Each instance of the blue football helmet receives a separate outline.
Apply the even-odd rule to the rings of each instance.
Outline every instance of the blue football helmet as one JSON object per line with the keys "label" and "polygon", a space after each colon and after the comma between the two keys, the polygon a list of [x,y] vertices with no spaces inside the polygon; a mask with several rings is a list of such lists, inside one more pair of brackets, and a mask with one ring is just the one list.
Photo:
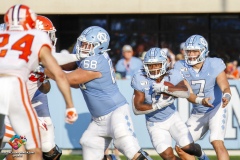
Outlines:
{"label": "blue football helmet", "polygon": [[[80,58],[84,58],[98,54],[100,54],[108,50],[109,43],[110,41],[110,37],[107,31],[104,29],[100,27],[96,26],[93,26],[86,28],[77,39],[76,52]],[[82,43],[87,43],[87,47],[82,47]]]}
{"label": "blue football helmet", "polygon": [[[184,49],[185,53],[185,62],[189,65],[194,65],[204,61],[206,57],[207,57],[209,52],[208,49],[208,43],[205,39],[205,38],[200,35],[193,35],[186,40]],[[198,50],[200,51],[200,55],[198,57],[194,56],[188,56],[187,51],[189,51],[190,50]]]}
{"label": "blue football helmet", "polygon": [[5,23],[1,23],[0,26],[0,31],[5,31],[6,29],[6,24]]}
{"label": "blue football helmet", "polygon": [[[169,65],[168,64],[167,59],[167,55],[164,51],[159,48],[151,48],[145,55],[143,62],[144,69],[148,77],[152,79],[156,79],[160,77],[161,75],[165,74]],[[160,63],[162,64],[161,68],[155,69],[149,69],[148,65],[151,64],[158,64]]]}

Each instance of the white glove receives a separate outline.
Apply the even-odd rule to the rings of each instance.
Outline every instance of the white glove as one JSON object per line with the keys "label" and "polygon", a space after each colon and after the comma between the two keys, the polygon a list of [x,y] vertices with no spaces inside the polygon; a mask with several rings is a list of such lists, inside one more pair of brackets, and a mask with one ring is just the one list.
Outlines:
{"label": "white glove", "polygon": [[39,73],[44,73],[44,67],[42,65],[38,65],[34,71],[34,73],[41,74]]}
{"label": "white glove", "polygon": [[164,79],[161,79],[163,80],[159,83],[153,83],[153,87],[152,85],[153,89],[153,90],[155,93],[159,93],[163,92],[168,91],[168,86],[165,86],[164,83]]}
{"label": "white glove", "polygon": [[66,117],[65,122],[66,120],[66,123],[72,124],[73,123],[78,119],[78,115],[75,108],[67,108],[65,113]]}
{"label": "white glove", "polygon": [[81,54],[77,53],[75,54],[77,59],[80,61],[81,59],[80,55]]}
{"label": "white glove", "polygon": [[169,96],[167,99],[163,99],[163,97],[161,94],[161,98],[160,96],[159,100],[152,104],[152,108],[155,109],[161,109],[166,107],[172,104],[174,101],[175,100],[173,96]]}
{"label": "white glove", "polygon": [[46,131],[48,130],[47,123],[44,119],[43,117],[38,117],[38,120],[40,128]]}

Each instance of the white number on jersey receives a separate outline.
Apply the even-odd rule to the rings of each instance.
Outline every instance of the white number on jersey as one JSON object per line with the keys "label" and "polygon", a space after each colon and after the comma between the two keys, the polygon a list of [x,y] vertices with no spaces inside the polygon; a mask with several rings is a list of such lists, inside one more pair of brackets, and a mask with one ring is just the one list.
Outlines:
{"label": "white number on jersey", "polygon": [[97,61],[95,60],[84,60],[84,68],[88,68],[95,69],[97,68]]}
{"label": "white number on jersey", "polygon": [[205,82],[206,84],[205,80],[199,80],[195,81],[192,81],[191,84],[193,85],[200,84],[200,88],[198,93],[195,95],[202,97],[204,97],[205,96],[203,92],[205,87]]}

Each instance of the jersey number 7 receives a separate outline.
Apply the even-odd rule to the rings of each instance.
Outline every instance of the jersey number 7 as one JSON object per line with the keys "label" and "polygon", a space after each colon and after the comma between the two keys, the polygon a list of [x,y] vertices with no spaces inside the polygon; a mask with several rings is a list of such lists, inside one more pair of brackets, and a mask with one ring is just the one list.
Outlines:
{"label": "jersey number 7", "polygon": [[[19,59],[22,59],[26,61],[27,62],[29,61],[28,56],[31,55],[32,51],[31,52],[31,47],[33,42],[34,36],[29,34],[26,35],[22,37],[22,38],[18,40],[12,45],[11,50],[15,50],[20,51],[23,53],[19,55]],[[9,43],[9,39],[10,35],[8,34],[0,34],[0,41],[2,38],[2,41],[0,43],[0,47],[3,47]],[[5,57],[8,51],[8,49],[4,49],[0,50],[0,57]]]}

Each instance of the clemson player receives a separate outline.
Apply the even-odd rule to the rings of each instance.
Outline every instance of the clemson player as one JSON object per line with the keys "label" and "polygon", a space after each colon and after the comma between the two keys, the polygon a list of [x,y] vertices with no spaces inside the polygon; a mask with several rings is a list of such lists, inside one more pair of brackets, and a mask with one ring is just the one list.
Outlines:
{"label": "clemson player", "polygon": [[[6,24],[6,31],[1,31],[0,34],[0,93],[1,98],[0,103],[1,107],[0,112],[0,127],[1,129],[5,127],[4,120],[5,115],[8,115],[9,119],[14,130],[17,134],[26,136],[27,140],[26,147],[27,150],[35,153],[28,155],[27,159],[32,160],[41,160],[42,158],[40,136],[37,117],[31,105],[26,85],[30,72],[34,70],[40,62],[47,68],[49,69],[56,79],[56,82],[65,100],[67,111],[72,110],[76,112],[73,106],[72,98],[68,82],[63,72],[52,55],[51,53],[52,45],[48,35],[42,31],[35,29],[36,19],[36,15],[28,6],[19,4],[21,5],[15,5],[9,8],[4,17],[4,20]],[[76,120],[76,114],[73,116],[67,116],[66,118],[67,122],[72,123]],[[1,135],[0,142],[2,142],[3,135]]]}

